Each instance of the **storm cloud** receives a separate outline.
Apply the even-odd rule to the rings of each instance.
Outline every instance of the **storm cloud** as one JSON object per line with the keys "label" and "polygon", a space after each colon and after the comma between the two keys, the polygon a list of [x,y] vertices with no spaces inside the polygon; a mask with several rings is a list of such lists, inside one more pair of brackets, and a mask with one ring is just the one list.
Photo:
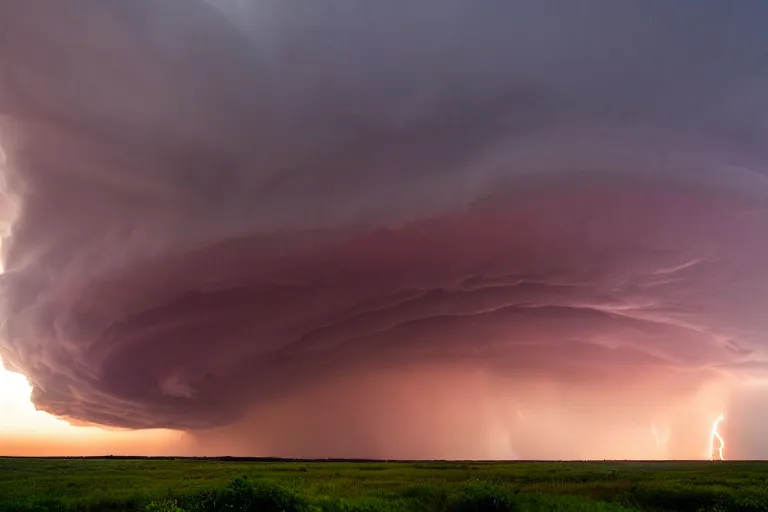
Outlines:
{"label": "storm cloud", "polygon": [[[248,424],[259,453],[428,457],[447,453],[429,440],[445,435],[442,447],[479,429],[457,419],[499,399],[520,423],[531,408],[600,416],[649,428],[651,419],[638,412],[695,396],[708,382],[761,380],[768,370],[768,153],[768,4],[762,1],[631,1],[409,2],[177,0],[7,0],[0,5],[0,140],[5,216],[0,354],[8,367],[29,377],[37,407],[72,420],[111,426],[221,432]],[[540,446],[532,438],[504,455],[557,457],[560,452],[539,424]],[[382,441],[399,423],[414,432],[409,441]],[[480,445],[466,445],[460,456],[480,456]]]}

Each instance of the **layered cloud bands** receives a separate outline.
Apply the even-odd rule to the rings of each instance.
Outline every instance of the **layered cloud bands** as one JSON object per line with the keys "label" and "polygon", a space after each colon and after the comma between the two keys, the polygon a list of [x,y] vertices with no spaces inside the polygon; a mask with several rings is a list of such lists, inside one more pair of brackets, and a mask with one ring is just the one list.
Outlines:
{"label": "layered cloud bands", "polygon": [[225,433],[235,425],[249,425],[251,451],[294,455],[423,456],[645,456],[620,438],[586,439],[599,422],[650,437],[654,417],[676,422],[663,408],[692,401],[708,382],[760,379],[768,368],[768,177],[768,38],[763,34],[768,12],[765,2],[508,2],[338,2],[123,0],[10,0],[0,5],[0,141],[8,234],[3,241],[1,357],[9,368],[29,376],[37,407],[72,420],[130,428],[164,427]]}

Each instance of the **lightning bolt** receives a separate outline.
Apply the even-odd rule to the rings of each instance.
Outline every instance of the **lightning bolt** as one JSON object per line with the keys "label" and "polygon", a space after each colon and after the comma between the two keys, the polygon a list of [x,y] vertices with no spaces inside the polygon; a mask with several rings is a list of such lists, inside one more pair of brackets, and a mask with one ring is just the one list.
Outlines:
{"label": "lightning bolt", "polygon": [[715,421],[712,426],[709,443],[709,452],[710,460],[714,460],[714,456],[713,454],[715,450],[715,439],[717,439],[719,443],[718,453],[719,457],[719,460],[724,461],[723,452],[724,446],[725,448],[725,443],[718,431],[718,427],[720,423],[724,420],[724,416],[721,414]]}

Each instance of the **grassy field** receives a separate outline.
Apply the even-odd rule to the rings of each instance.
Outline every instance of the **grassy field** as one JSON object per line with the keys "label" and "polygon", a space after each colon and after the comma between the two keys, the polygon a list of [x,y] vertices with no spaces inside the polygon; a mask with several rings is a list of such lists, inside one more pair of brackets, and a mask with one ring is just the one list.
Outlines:
{"label": "grassy field", "polygon": [[768,463],[756,462],[519,462],[497,463],[475,462],[289,462],[134,459],[0,459],[0,512],[135,510],[153,512],[263,511],[344,511],[415,510],[432,511],[553,510],[612,511],[635,510],[662,511],[768,511]]}

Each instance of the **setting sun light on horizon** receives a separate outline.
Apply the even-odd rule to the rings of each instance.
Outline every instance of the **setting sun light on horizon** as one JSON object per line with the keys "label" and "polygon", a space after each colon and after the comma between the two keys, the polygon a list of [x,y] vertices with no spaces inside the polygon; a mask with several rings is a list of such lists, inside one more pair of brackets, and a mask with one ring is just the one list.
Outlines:
{"label": "setting sun light on horizon", "polygon": [[83,456],[106,455],[164,455],[179,454],[184,451],[184,434],[170,430],[150,430],[136,431],[109,429],[93,426],[75,426],[46,412],[37,410],[31,400],[32,387],[23,375],[6,370],[0,359],[0,456]]}

